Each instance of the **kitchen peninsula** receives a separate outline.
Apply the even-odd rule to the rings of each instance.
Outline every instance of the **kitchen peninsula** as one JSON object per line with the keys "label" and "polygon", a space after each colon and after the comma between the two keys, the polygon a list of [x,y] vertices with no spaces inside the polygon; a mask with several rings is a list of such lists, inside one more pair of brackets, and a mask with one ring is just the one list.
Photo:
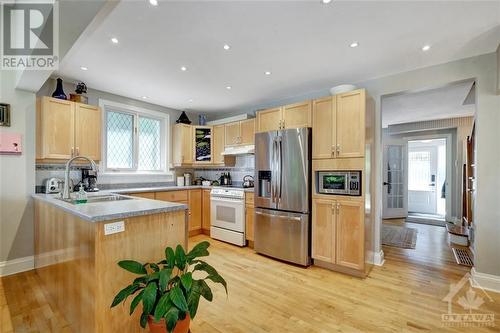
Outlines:
{"label": "kitchen peninsula", "polygon": [[188,206],[181,203],[165,202],[127,196],[102,191],[97,195],[89,195],[87,203],[80,204],[64,201],[53,195],[45,194],[34,194],[35,208],[35,268],[49,297],[51,305],[63,313],[69,327],[75,332],[140,332],[137,316],[129,316],[127,307],[109,308],[115,294],[129,282],[131,277],[129,273],[118,267],[117,261],[132,258],[141,262],[156,262],[162,259],[165,247],[175,247],[179,244],[186,248],[188,235],[186,210]]}

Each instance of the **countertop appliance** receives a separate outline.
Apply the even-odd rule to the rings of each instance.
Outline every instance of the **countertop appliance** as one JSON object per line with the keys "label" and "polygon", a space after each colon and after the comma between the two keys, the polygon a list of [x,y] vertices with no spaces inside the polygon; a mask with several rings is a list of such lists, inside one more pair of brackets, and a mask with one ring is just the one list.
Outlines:
{"label": "countertop appliance", "polygon": [[255,139],[256,154],[255,159],[257,182],[255,192],[254,248],[256,252],[304,266],[310,265],[311,259],[311,247],[310,243],[311,235],[311,128],[297,128],[263,133],[257,133]]}
{"label": "countertop appliance", "polygon": [[245,194],[243,189],[230,187],[214,187],[211,191],[211,225],[210,236],[215,239],[221,240],[227,242],[240,246],[246,246],[245,227]]}
{"label": "countertop appliance", "polygon": [[60,193],[61,191],[62,186],[63,182],[61,179],[57,178],[49,178],[44,181],[45,191],[45,193],[49,194],[54,193]]}
{"label": "countertop appliance", "polygon": [[253,188],[254,186],[254,177],[250,175],[245,175],[243,179],[243,188]]}
{"label": "countertop appliance", "polygon": [[95,192],[99,191],[99,188],[97,188],[97,172],[98,171],[87,168],[83,168],[81,169],[82,175],[82,182],[84,186],[84,190],[87,192]]}
{"label": "countertop appliance", "polygon": [[316,173],[317,189],[318,193],[322,194],[356,196],[361,196],[361,171],[318,171]]}

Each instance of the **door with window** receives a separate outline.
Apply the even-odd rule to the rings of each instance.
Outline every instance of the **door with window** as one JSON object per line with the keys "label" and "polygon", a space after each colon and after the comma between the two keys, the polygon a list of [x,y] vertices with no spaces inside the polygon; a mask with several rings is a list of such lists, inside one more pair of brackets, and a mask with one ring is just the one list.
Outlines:
{"label": "door with window", "polygon": [[407,146],[405,142],[392,141],[392,142],[384,144],[383,161],[383,218],[406,218],[408,214],[407,183],[407,167],[406,158]]}
{"label": "door with window", "polygon": [[408,210],[412,212],[428,214],[437,214],[437,191],[438,157],[438,151],[437,146],[429,145],[423,145],[419,142],[415,141],[409,141],[408,162]]}

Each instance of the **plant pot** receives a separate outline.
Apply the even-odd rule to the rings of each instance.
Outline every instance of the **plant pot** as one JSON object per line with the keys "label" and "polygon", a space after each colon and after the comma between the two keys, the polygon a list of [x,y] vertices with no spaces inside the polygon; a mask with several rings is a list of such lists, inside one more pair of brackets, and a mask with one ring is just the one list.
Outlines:
{"label": "plant pot", "polygon": [[[159,322],[155,322],[154,317],[150,315],[148,319],[148,325],[151,333],[167,333],[166,323],[164,318],[162,318]],[[185,318],[185,319],[177,321],[177,323],[173,331],[173,333],[188,333],[189,331],[190,321],[190,317],[188,313]]]}

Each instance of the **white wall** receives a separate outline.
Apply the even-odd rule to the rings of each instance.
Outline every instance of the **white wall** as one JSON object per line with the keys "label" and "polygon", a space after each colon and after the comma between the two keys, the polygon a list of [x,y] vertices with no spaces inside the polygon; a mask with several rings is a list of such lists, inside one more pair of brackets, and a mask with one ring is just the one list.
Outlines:
{"label": "white wall", "polygon": [[21,134],[23,153],[19,156],[0,155],[0,267],[2,262],[19,258],[33,256],[33,209],[30,195],[34,191],[35,173],[34,169],[35,153],[35,94],[18,90],[15,90],[16,76],[16,71],[1,71],[0,80],[0,102],[11,104],[11,127],[0,127],[0,132],[12,132]]}

